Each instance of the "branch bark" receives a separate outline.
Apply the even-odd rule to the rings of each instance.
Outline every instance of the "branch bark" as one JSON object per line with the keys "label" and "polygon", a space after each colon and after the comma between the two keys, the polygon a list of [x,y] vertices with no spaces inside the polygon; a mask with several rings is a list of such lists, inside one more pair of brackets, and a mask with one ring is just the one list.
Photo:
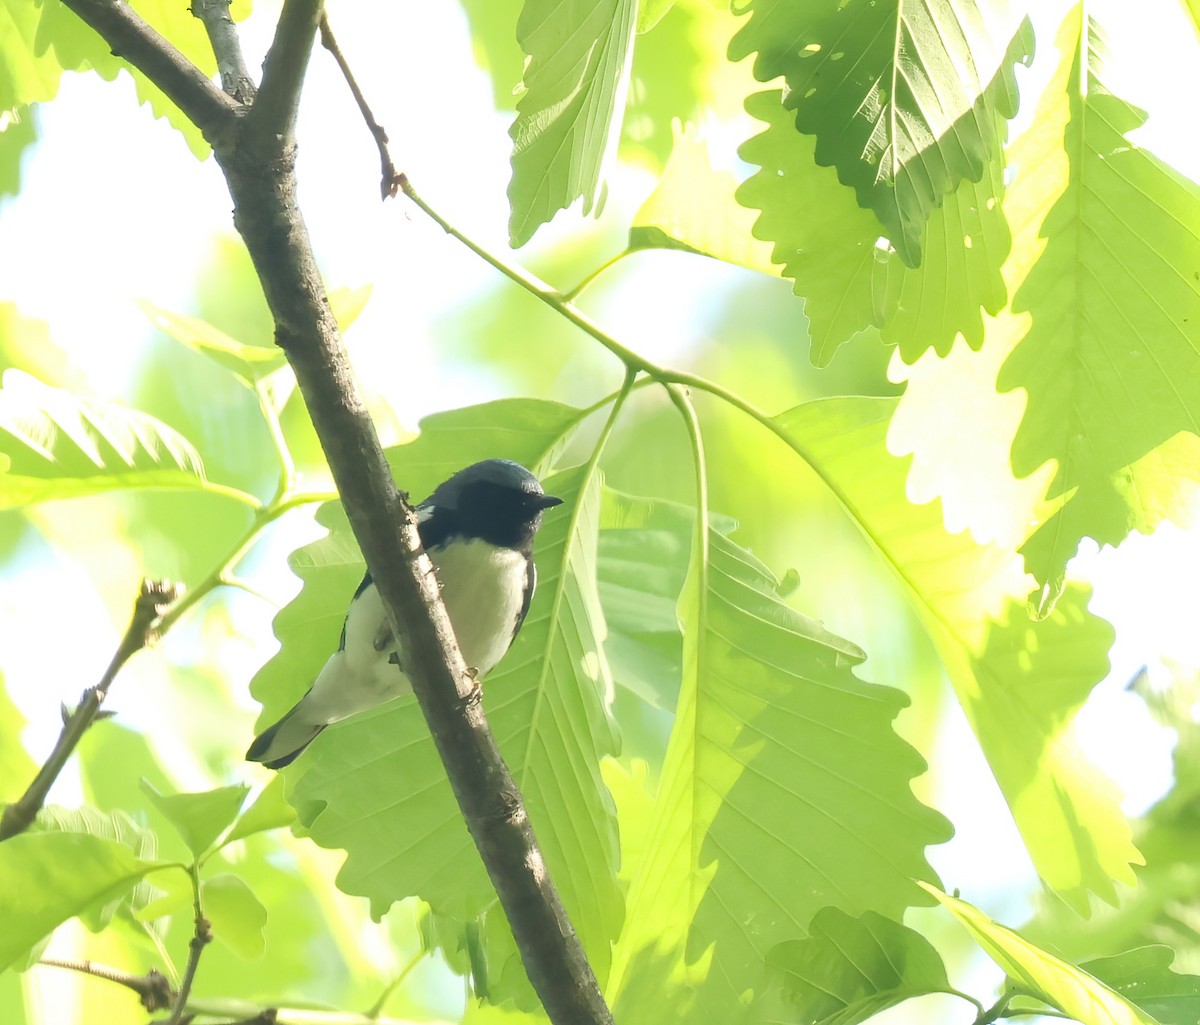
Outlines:
{"label": "branch bark", "polygon": [[[235,225],[245,240],[276,325],[276,340],[292,365],[352,527],[393,626],[405,639],[412,685],[444,764],[453,790],[503,906],[528,973],[548,1015],[556,1025],[611,1025],[611,1018],[585,954],[541,858],[520,794],[484,720],[478,687],[465,666],[441,601],[431,564],[421,551],[414,513],[395,485],[342,346],[296,198],[293,128],[303,77],[321,15],[321,0],[285,0],[257,99],[248,111],[205,82],[208,91],[176,90],[195,109],[200,95],[217,94],[224,112],[209,136],[233,197]],[[117,0],[63,0],[150,77],[163,64],[165,42],[132,31],[132,11]]]}
{"label": "branch bark", "polygon": [[192,11],[204,26],[216,59],[224,92],[238,102],[244,104],[252,102],[256,94],[256,87],[246,67],[237,30],[230,12],[231,0],[193,0]]}
{"label": "branch bark", "polygon": [[114,679],[129,658],[152,641],[161,618],[175,600],[177,593],[174,587],[165,581],[146,580],[142,583],[129,626],[101,679],[96,685],[84,691],[75,710],[68,713],[64,704],[63,727],[52,751],[27,789],[20,798],[6,806],[0,820],[0,842],[29,829],[55,781],[86,731],[102,715],[101,706]]}

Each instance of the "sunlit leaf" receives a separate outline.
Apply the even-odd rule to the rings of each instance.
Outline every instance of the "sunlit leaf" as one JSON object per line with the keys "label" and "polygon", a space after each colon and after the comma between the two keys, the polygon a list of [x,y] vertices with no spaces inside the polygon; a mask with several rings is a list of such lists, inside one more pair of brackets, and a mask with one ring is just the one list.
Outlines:
{"label": "sunlit leaf", "polygon": [[295,811],[284,799],[284,777],[277,775],[238,818],[229,833],[225,836],[223,844],[227,844],[261,832],[288,826],[295,821]]}
{"label": "sunlit leaf", "polygon": [[1058,466],[1049,497],[1066,499],[1066,505],[1039,528],[1022,551],[1038,584],[1056,587],[1083,536],[1115,546],[1132,530],[1149,532],[1165,519],[1184,520],[1200,485],[1200,391],[1185,384],[1200,379],[1200,278],[1200,187],[1128,138],[1147,117],[1111,92],[1106,83],[1108,42],[1101,26],[1076,9],[1060,31],[1062,91],[1051,90],[1014,158],[1029,173],[1016,175],[1010,217],[1032,243],[1026,250],[1035,257],[1013,299],[1014,310],[1035,315],[1013,324],[1014,334],[995,343],[1014,347],[996,382],[1000,390],[1024,389],[1028,405],[1012,449],[1013,469],[1023,477],[1052,459]]}
{"label": "sunlit leaf", "polygon": [[1030,584],[1014,548],[977,544],[968,533],[947,533],[938,502],[915,506],[906,497],[906,463],[887,454],[886,434],[895,399],[837,399],[806,403],[776,418],[777,426],[834,489],[844,508],[897,576],[929,632],[1013,814],[1035,864],[1045,882],[1078,907],[1085,907],[1087,889],[1115,901],[1114,880],[1133,883],[1130,862],[1140,862],[1114,786],[1089,764],[1075,745],[1070,723],[1090,691],[1107,674],[1112,627],[1087,611],[1087,591],[1071,587],[1053,615],[1039,623],[1029,619],[1024,601]]}
{"label": "sunlit leaf", "polygon": [[[26,150],[38,139],[33,109],[26,109],[16,114],[6,113],[0,107],[0,198],[18,193],[21,186],[21,163]],[[0,41],[0,51],[4,47]]]}
{"label": "sunlit leaf", "polygon": [[146,301],[138,303],[150,320],[164,333],[192,350],[202,353],[233,372],[251,387],[257,381],[287,363],[283,350],[274,345],[252,345],[237,341],[202,319],[165,310]]}
{"label": "sunlit leaf", "polygon": [[[841,344],[866,327],[881,327],[885,341],[898,345],[905,360],[910,362],[928,348],[947,353],[959,332],[976,348],[983,342],[982,308],[993,313],[1003,305],[1006,294],[999,268],[1010,247],[1008,227],[997,199],[1002,189],[1000,159],[987,162],[978,181],[964,180],[929,217],[924,232],[924,258],[919,269],[907,267],[881,237],[878,220],[855,203],[852,191],[839,183],[833,171],[817,165],[813,138],[796,132],[778,92],[763,92],[747,98],[747,112],[767,125],[765,131],[741,145],[740,156],[761,168],[738,188],[737,201],[761,212],[754,226],[755,237],[774,243],[773,259],[783,264],[782,274],[792,280],[794,293],[804,298],[813,345],[811,358],[819,365],[827,364]],[[711,255],[740,262],[719,250]],[[703,219],[707,213],[700,208],[692,216]]]}
{"label": "sunlit leaf", "polygon": [[1153,1017],[1080,968],[1063,961],[1026,940],[1017,933],[996,923],[970,904],[926,886],[928,890],[956,917],[988,955],[1018,983],[1023,991],[1038,998],[1072,1018],[1090,1025],[1160,1025]]}
{"label": "sunlit leaf", "polygon": [[20,740],[27,721],[12,702],[4,685],[4,673],[0,670],[0,801],[10,801],[20,796],[33,778],[38,768]]}
{"label": "sunlit leaf", "polygon": [[168,426],[142,412],[46,385],[22,371],[6,370],[0,395],[0,458],[10,460],[0,475],[0,509],[121,489],[134,488],[200,489],[207,486],[200,457],[188,441]]}
{"label": "sunlit leaf", "polygon": [[242,958],[253,960],[262,956],[264,949],[264,930],[267,920],[267,910],[241,878],[231,873],[221,873],[202,880],[201,897],[204,914],[211,924],[214,938],[226,944]]}
{"label": "sunlit leaf", "polygon": [[997,150],[996,121],[1014,116],[1018,103],[1013,64],[1032,55],[1032,28],[1026,21],[1018,30],[1002,5],[965,0],[924,0],[916,3],[822,0],[801,5],[782,0],[751,0],[744,9],[751,17],[732,42],[729,54],[734,61],[756,52],[754,75],[764,83],[783,75],[789,88],[784,103],[799,130],[816,138],[815,159],[821,166],[836,167],[839,180],[855,189],[860,207],[872,210],[904,263],[914,268],[921,262],[921,236],[931,212],[965,180],[978,181]]}
{"label": "sunlit leaf", "polygon": [[637,0],[568,0],[528,0],[517,24],[518,41],[529,58],[524,77],[524,89],[510,133],[513,142],[512,177],[508,192],[511,211],[509,230],[513,247],[524,245],[539,227],[582,196],[584,214],[603,207],[605,165],[613,153],[628,82],[630,48],[635,27]]}
{"label": "sunlit leaf", "polygon": [[167,794],[159,793],[148,781],[143,781],[143,790],[154,805],[172,825],[183,839],[194,857],[198,858],[209,849],[216,840],[235,819],[249,790],[248,786],[242,785],[223,787],[204,792]]}
{"label": "sunlit leaf", "polygon": [[0,970],[7,968],[62,922],[128,894],[137,882],[160,864],[138,858],[122,843],[81,833],[25,832],[0,843],[0,914],[6,926],[0,932]]}
{"label": "sunlit leaf", "polygon": [[1200,1020],[1200,977],[1175,972],[1170,969],[1176,953],[1167,946],[1148,946],[1084,963],[1080,968],[1099,980],[1165,1025],[1189,1025]]}
{"label": "sunlit leaf", "polygon": [[648,1008],[675,1021],[730,1020],[747,990],[759,985],[767,952],[780,943],[805,934],[816,911],[829,904],[854,915],[870,910],[893,916],[922,898],[912,879],[932,876],[923,849],[950,836],[946,821],[915,799],[909,782],[925,768],[921,758],[892,731],[892,720],[908,700],[898,691],[861,682],[850,669],[865,658],[861,650],[791,609],[779,597],[777,580],[752,555],[716,531],[709,531],[706,563],[694,564],[679,604],[684,633],[683,686],[656,801],[653,831],[630,890],[628,922],[615,951],[612,987],[617,1019]]}
{"label": "sunlit leaf", "polygon": [[784,942],[768,953],[767,963],[781,978],[781,1017],[818,1025],[853,1025],[911,998],[950,990],[945,968],[936,949],[920,933],[870,911],[857,918],[828,907],[813,917],[809,938]]}
{"label": "sunlit leaf", "polygon": [[771,247],[753,237],[754,214],[734,199],[738,183],[732,172],[713,169],[707,144],[693,124],[681,128],[677,123],[674,129],[674,144],[670,157],[656,187],[635,215],[629,237],[629,249],[671,248],[716,258],[770,274],[778,274],[778,268],[771,263]]}

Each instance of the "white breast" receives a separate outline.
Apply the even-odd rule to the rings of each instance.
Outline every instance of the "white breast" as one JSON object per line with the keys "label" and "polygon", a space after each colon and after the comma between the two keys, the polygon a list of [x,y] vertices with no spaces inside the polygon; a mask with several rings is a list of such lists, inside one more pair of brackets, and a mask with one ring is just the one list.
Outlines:
{"label": "white breast", "polygon": [[524,597],[527,564],[524,555],[511,549],[497,547],[482,540],[458,541],[429,553],[437,569],[442,596],[466,664],[483,676],[497,664],[509,646]]}

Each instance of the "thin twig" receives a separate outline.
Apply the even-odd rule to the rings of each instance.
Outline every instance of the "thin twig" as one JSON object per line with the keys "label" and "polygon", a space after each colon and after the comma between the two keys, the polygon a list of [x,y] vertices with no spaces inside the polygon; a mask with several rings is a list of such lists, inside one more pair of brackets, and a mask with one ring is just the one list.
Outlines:
{"label": "thin twig", "polygon": [[188,1000],[203,950],[212,940],[211,925],[203,913],[198,867],[194,863],[190,871],[193,893],[194,923],[194,933],[189,945],[189,957],[170,1017],[166,1025],[180,1025],[187,1007]]}
{"label": "thin twig", "polygon": [[79,961],[69,961],[43,957],[37,964],[65,969],[113,982],[131,990],[137,994],[143,1008],[149,1012],[164,1010],[170,1007],[174,999],[174,993],[168,979],[154,968],[144,975],[135,975],[110,966],[95,963],[89,960]]}
{"label": "thin twig", "polygon": [[337,64],[357,104],[361,114],[377,145],[381,164],[381,198],[385,200],[396,196],[399,189],[398,175],[388,149],[388,137],[386,131],[376,120],[330,28],[327,13],[322,13],[320,25],[320,38],[323,47],[330,52]]}
{"label": "thin twig", "polygon": [[136,602],[130,624],[99,683],[84,692],[76,709],[64,716],[64,725],[53,750],[24,794],[16,801],[6,807],[0,821],[0,842],[24,831],[32,824],[50,789],[86,731],[101,715],[101,706],[115,677],[130,657],[156,639],[160,621],[178,595],[178,588],[166,581],[144,580]]}
{"label": "thin twig", "polygon": [[254,100],[256,87],[246,67],[237,30],[230,12],[231,0],[193,0],[191,12],[203,23],[215,56],[224,92],[239,103],[248,104]]}
{"label": "thin twig", "polygon": [[271,45],[264,60],[263,75],[257,97],[246,118],[247,130],[257,137],[285,150],[291,145],[301,90],[322,10],[322,0],[285,0]]}

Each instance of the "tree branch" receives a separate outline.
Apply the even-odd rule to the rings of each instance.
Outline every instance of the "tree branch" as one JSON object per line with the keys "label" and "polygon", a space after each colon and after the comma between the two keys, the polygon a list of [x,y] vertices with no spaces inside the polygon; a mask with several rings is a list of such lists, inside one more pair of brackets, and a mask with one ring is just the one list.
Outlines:
{"label": "tree branch", "polygon": [[192,0],[192,13],[203,23],[215,56],[224,92],[241,104],[247,104],[253,101],[256,91],[255,85],[246,67],[237,30],[230,13],[231,0]]}
{"label": "tree branch", "polygon": [[[234,222],[247,246],[276,325],[276,340],[290,361],[351,525],[394,628],[405,640],[411,683],[447,771],[448,778],[508,918],[530,979],[555,1025],[610,1025],[611,1019],[581,945],[546,870],[521,798],[483,717],[479,691],[458,650],[429,559],[421,553],[414,512],[396,488],[342,345],[296,199],[292,135],[301,84],[321,13],[321,0],[285,0],[257,99],[244,118],[229,118],[228,131],[214,149],[234,202]],[[66,0],[74,10],[111,9],[117,0]],[[89,21],[112,43],[105,20]],[[233,104],[222,92],[221,104]]]}
{"label": "tree branch", "polygon": [[376,120],[331,30],[327,14],[323,14],[320,23],[320,36],[323,47],[333,56],[358,106],[365,123],[375,140],[381,163],[381,198],[385,200],[396,196],[399,188],[398,176],[388,148],[388,137],[385,130]]}
{"label": "tree branch", "polygon": [[0,842],[24,831],[32,824],[54,782],[86,731],[102,715],[101,706],[116,675],[132,655],[152,642],[161,619],[177,596],[176,588],[168,582],[145,580],[135,603],[130,625],[99,682],[84,692],[76,709],[68,714],[64,708],[64,721],[62,731],[51,753],[24,794],[16,801],[8,805],[0,818]]}
{"label": "tree branch", "polygon": [[292,142],[301,89],[322,11],[322,0],[285,0],[271,45],[264,62],[262,81],[258,95],[247,117],[249,131],[261,140],[277,142],[281,148],[288,149]]}
{"label": "tree branch", "polygon": [[240,104],[213,85],[205,75],[168,41],[144,20],[123,0],[63,0],[64,4],[105,39],[113,53],[132,64],[165,93],[201,131],[215,148],[222,130],[240,109]]}
{"label": "tree branch", "polygon": [[169,980],[154,968],[143,976],[133,975],[121,970],[87,960],[83,961],[67,961],[43,957],[36,963],[46,966],[67,969],[116,983],[137,993],[143,1008],[149,1012],[164,1010],[171,1006],[174,996]]}
{"label": "tree branch", "polygon": [[167,1025],[180,1025],[188,1005],[188,1001],[203,950],[213,939],[211,925],[203,913],[198,864],[192,863],[190,874],[193,892],[194,930],[193,936],[189,943],[189,956]]}

